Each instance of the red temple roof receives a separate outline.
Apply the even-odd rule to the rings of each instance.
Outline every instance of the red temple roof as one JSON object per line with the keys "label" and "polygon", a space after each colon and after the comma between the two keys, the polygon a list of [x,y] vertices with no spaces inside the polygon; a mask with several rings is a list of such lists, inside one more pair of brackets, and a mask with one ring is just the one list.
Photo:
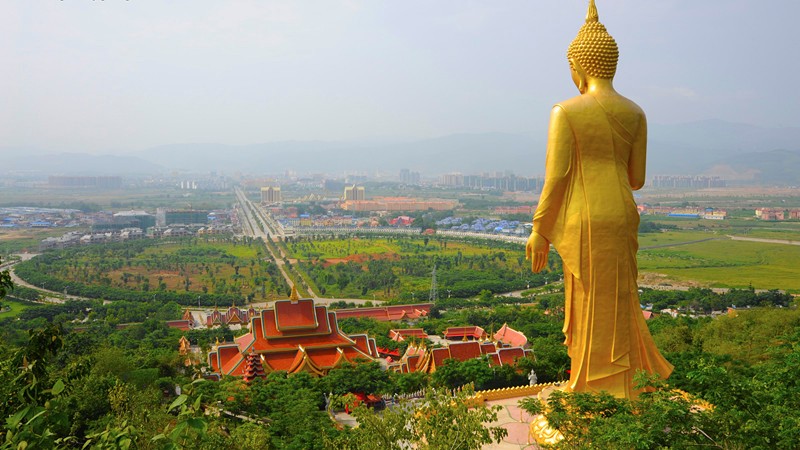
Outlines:
{"label": "red temple roof", "polygon": [[528,342],[527,338],[524,334],[509,327],[506,322],[505,324],[494,334],[494,339],[503,343],[504,345],[512,347],[526,347]]}
{"label": "red temple roof", "polygon": [[247,355],[254,354],[258,356],[264,371],[284,370],[293,373],[304,371],[319,376],[340,365],[361,360],[373,360],[379,357],[374,340],[365,335],[358,335],[351,338],[345,335],[339,330],[335,312],[329,312],[325,305],[316,305],[312,299],[279,300],[273,309],[265,309],[251,319],[250,333],[237,337],[233,343],[218,344],[209,354],[209,364],[214,372],[224,375],[242,376],[247,374]]}
{"label": "red temple roof", "polygon": [[444,334],[444,338],[451,340],[467,338],[468,339],[473,339],[477,340],[487,338],[487,333],[481,327],[475,326],[463,326],[459,327],[451,327],[447,328]]}
{"label": "red temple roof", "polygon": [[[252,307],[250,309],[246,310],[232,306],[224,312],[220,312],[216,307],[206,318],[206,326],[210,328],[218,325],[245,324],[249,322],[256,312]],[[184,314],[185,317],[188,308]]]}
{"label": "red temple roof", "polygon": [[353,317],[369,317],[381,321],[417,320],[428,315],[433,305],[432,303],[425,303],[423,304],[401,305],[395,305],[380,307],[341,309],[337,310],[337,317],[341,319]]}
{"label": "red temple roof", "polygon": [[188,320],[180,319],[182,320],[176,320],[166,321],[166,325],[171,328],[175,328],[183,331],[187,331],[193,328],[193,322]]}
{"label": "red temple roof", "polygon": [[[488,358],[488,364],[495,366],[509,365],[514,366],[519,358],[533,355],[533,351],[518,347],[514,347],[497,349],[495,343],[489,342],[474,341],[452,342],[445,347],[440,347],[429,349],[424,346],[418,346],[410,345],[403,356],[397,360],[389,364],[389,369],[401,372],[412,372],[417,371],[429,373],[433,373],[444,364],[447,359],[455,359],[462,362],[484,356]],[[480,335],[483,330],[479,327],[455,327],[455,336]]]}
{"label": "red temple roof", "polygon": [[421,339],[425,339],[428,338],[428,334],[421,328],[411,328],[409,329],[393,329],[389,331],[389,338],[396,342],[400,342],[405,341],[409,337]]}

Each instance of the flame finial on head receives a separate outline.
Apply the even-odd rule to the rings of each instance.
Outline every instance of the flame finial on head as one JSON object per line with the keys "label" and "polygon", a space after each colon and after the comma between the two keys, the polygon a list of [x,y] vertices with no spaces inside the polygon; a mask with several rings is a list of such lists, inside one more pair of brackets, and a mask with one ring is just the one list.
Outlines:
{"label": "flame finial on head", "polygon": [[597,22],[599,22],[599,17],[595,2],[595,0],[590,0],[586,18],[586,23]]}

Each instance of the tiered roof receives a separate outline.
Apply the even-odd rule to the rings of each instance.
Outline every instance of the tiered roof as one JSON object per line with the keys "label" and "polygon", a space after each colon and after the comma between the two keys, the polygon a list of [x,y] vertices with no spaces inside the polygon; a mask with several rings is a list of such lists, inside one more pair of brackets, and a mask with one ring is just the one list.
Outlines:
{"label": "tiered roof", "polygon": [[504,348],[498,349],[493,342],[468,341],[464,342],[451,342],[448,346],[429,349],[423,345],[419,346],[410,345],[405,353],[398,362],[389,365],[390,369],[401,372],[419,372],[432,373],[442,366],[447,359],[455,359],[463,362],[472,359],[478,358],[485,355],[490,366],[516,365],[517,358],[528,356],[533,356],[532,350],[527,350],[520,347]]}
{"label": "tiered roof", "polygon": [[209,329],[215,326],[240,324],[243,325],[249,323],[251,318],[255,316],[257,312],[254,308],[244,309],[238,308],[234,305],[233,305],[224,312],[220,312],[218,308],[215,308],[206,318],[206,325]]}
{"label": "tiered roof", "polygon": [[241,376],[245,374],[246,356],[251,353],[258,355],[265,373],[281,370],[293,373],[305,371],[317,375],[323,375],[335,367],[362,359],[372,361],[379,357],[375,341],[365,335],[347,336],[339,330],[335,311],[330,313],[325,305],[316,305],[313,299],[299,299],[294,288],[291,299],[277,301],[272,309],[265,309],[250,319],[250,333],[237,337],[233,343],[219,344],[213,348],[208,357],[212,371],[224,375]]}
{"label": "tiered roof", "polygon": [[263,367],[259,356],[251,352],[246,357],[245,364],[245,368],[243,376],[243,380],[248,383],[252,381],[256,378],[266,378],[266,374]]}
{"label": "tiered roof", "polygon": [[352,317],[369,317],[382,322],[408,320],[417,320],[428,315],[433,305],[432,303],[422,303],[424,304],[401,305],[395,305],[378,307],[342,309],[337,310],[337,317],[340,319]]}

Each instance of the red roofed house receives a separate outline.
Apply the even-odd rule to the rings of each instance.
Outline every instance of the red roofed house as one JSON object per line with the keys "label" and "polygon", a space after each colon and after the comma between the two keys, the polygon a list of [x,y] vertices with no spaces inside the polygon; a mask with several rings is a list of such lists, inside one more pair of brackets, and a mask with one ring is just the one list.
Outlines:
{"label": "red roofed house", "polygon": [[[234,342],[215,345],[207,357],[212,374],[254,377],[274,371],[286,371],[290,373],[308,372],[318,376],[325,375],[330,370],[341,365],[363,359],[373,361],[379,357],[375,341],[364,335],[346,336],[338,328],[336,313],[327,311],[327,306],[315,304],[313,299],[300,299],[294,287],[290,299],[276,301],[273,308],[263,310],[250,319],[250,333],[235,338]],[[248,358],[250,354],[257,355],[258,365],[252,357]]]}
{"label": "red roofed house", "polygon": [[406,340],[406,338],[411,338],[424,339],[428,338],[428,334],[421,328],[412,328],[410,329],[393,329],[389,331],[389,338],[397,342],[402,342]]}
{"label": "red roofed house", "polygon": [[509,327],[506,322],[504,324],[493,336],[495,340],[501,342],[504,347],[514,347],[527,348],[528,344],[527,338],[524,334]]}
{"label": "red roofed house", "polygon": [[340,309],[336,311],[339,319],[354,317],[368,317],[385,322],[392,321],[411,320],[411,321],[419,319],[428,315],[433,305],[432,303],[422,303],[424,304],[402,305],[396,305],[380,307]]}

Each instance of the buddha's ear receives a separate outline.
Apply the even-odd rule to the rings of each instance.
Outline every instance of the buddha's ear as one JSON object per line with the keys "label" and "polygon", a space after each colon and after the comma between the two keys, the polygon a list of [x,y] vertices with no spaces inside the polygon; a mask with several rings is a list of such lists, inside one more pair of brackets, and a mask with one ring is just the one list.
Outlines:
{"label": "buddha's ear", "polygon": [[585,71],[580,64],[575,58],[570,58],[569,60],[573,78],[575,84],[581,94],[585,93],[587,89],[587,79]]}

